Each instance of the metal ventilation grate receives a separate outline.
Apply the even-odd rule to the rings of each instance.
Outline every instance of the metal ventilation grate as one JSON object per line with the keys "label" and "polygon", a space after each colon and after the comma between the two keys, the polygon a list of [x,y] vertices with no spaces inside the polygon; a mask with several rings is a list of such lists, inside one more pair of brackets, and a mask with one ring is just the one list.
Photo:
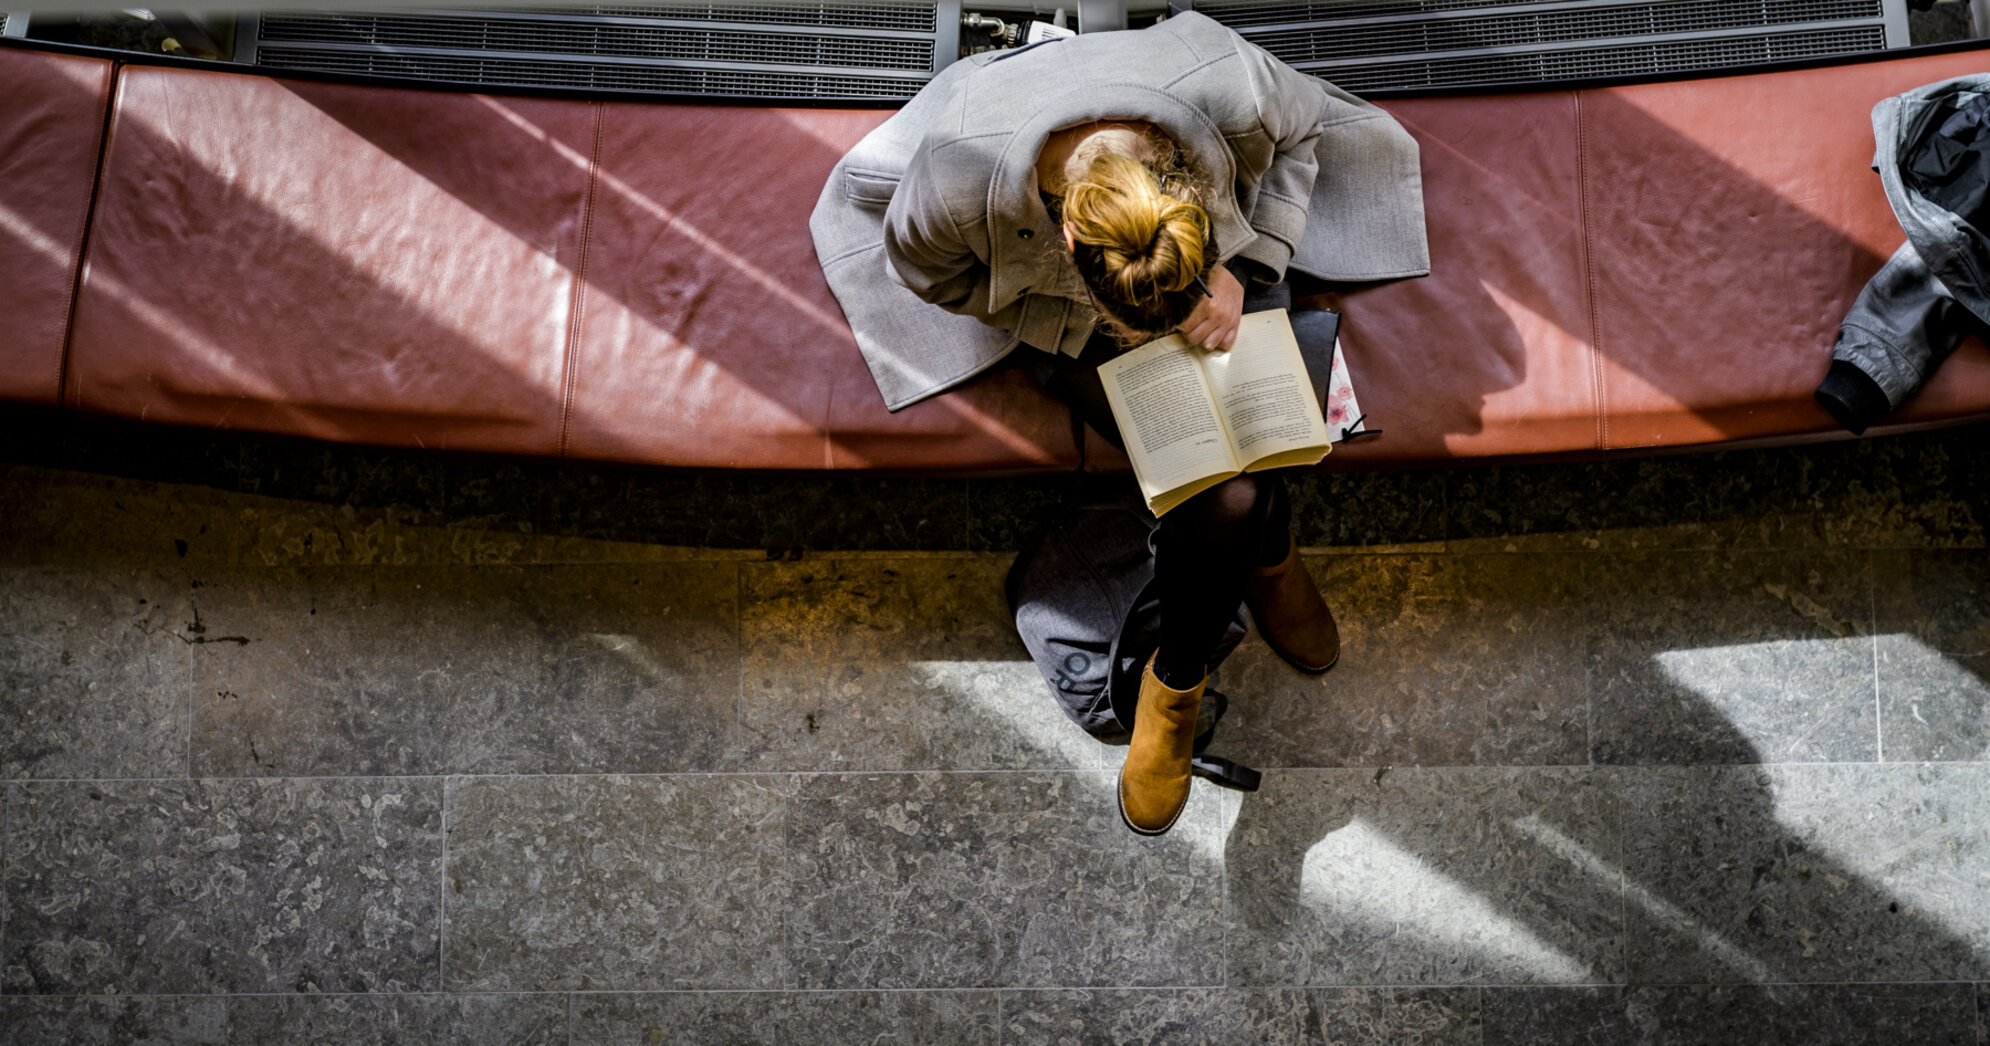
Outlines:
{"label": "metal ventilation grate", "polygon": [[1530,84],[1712,70],[1880,50],[1906,44],[1906,0],[1372,0],[1192,0],[1193,9],[1219,20],[1292,65],[1357,91]]}
{"label": "metal ventilation grate", "polygon": [[467,84],[805,101],[844,99],[888,102],[910,98],[953,56],[959,27],[940,17],[939,0],[735,0],[731,3],[662,1],[638,5],[462,11],[270,11],[260,16],[255,33],[255,63],[267,67]]}
{"label": "metal ventilation grate", "polygon": [[275,43],[355,44],[434,49],[665,59],[693,61],[808,65],[931,72],[934,67],[934,41],[902,38],[869,39],[815,34],[738,31],[699,27],[614,24],[488,16],[468,18],[343,14],[285,14],[272,12],[264,15],[260,40]]}
{"label": "metal ventilation grate", "polygon": [[1193,9],[1235,29],[1265,26],[1286,25],[1376,17],[1411,17],[1487,8],[1514,7],[1517,0],[1365,0],[1311,0],[1307,2],[1280,0],[1194,0]]}
{"label": "metal ventilation grate", "polygon": [[1880,0],[1700,0],[1680,3],[1645,3],[1513,13],[1410,22],[1390,21],[1337,25],[1332,32],[1304,28],[1253,33],[1249,39],[1288,62],[1297,64],[1347,58],[1443,52],[1710,31],[1844,20],[1871,20],[1880,16]]}
{"label": "metal ventilation grate", "polygon": [[260,65],[299,70],[370,75],[478,85],[534,86],[769,99],[832,99],[901,100],[909,98],[924,84],[924,80],[805,73],[672,67],[576,61],[550,61],[353,51],[290,50],[272,47],[259,51]]}
{"label": "metal ventilation grate", "polygon": [[584,6],[508,9],[522,13],[706,21],[712,22],[827,27],[931,33],[937,28],[937,8],[933,2],[881,2],[831,3],[779,0],[761,3],[698,3]]}
{"label": "metal ventilation grate", "polygon": [[1886,43],[1884,29],[1875,25],[1821,31],[1664,42],[1595,49],[1460,57],[1345,66],[1327,75],[1336,84],[1352,91],[1402,88],[1534,83],[1602,77],[1702,70],[1812,58],[1883,49]]}

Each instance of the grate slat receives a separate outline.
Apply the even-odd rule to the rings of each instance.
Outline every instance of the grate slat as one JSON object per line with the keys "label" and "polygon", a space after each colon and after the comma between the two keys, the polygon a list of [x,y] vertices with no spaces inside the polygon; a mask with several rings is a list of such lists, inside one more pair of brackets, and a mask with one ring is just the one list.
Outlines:
{"label": "grate slat", "polygon": [[1417,54],[1655,35],[1689,33],[1817,22],[1874,19],[1882,14],[1876,0],[1699,0],[1685,3],[1637,4],[1503,14],[1483,17],[1308,27],[1253,34],[1251,40],[1285,61],[1296,63],[1397,54]]}
{"label": "grate slat", "polygon": [[527,52],[580,56],[600,56],[928,71],[934,68],[934,43],[930,40],[850,37],[695,28],[537,20],[488,16],[466,17],[273,12],[264,16],[260,40],[283,43],[334,43],[461,50]]}
{"label": "grate slat", "polygon": [[556,87],[717,96],[768,98],[901,100],[912,96],[925,82],[919,79],[852,76],[834,74],[595,63],[591,62],[319,50],[267,47],[259,50],[258,64],[278,68],[335,73],[375,75],[474,85]]}
{"label": "grate slat", "polygon": [[1268,0],[1195,0],[1193,9],[1233,28],[1242,29],[1257,26],[1328,21],[1372,17],[1430,15],[1478,9],[1516,6],[1516,0]]}
{"label": "grate slat", "polygon": [[827,27],[888,30],[930,33],[937,29],[937,5],[931,2],[824,2],[775,0],[762,3],[698,3],[515,8],[510,10],[535,13],[769,24],[788,26],[805,25]]}
{"label": "grate slat", "polygon": [[1860,26],[1810,32],[1663,42],[1604,48],[1534,53],[1486,55],[1343,66],[1315,66],[1308,70],[1350,91],[1432,87],[1451,87],[1538,83],[1585,78],[1690,71],[1779,62],[1884,48],[1883,26]]}

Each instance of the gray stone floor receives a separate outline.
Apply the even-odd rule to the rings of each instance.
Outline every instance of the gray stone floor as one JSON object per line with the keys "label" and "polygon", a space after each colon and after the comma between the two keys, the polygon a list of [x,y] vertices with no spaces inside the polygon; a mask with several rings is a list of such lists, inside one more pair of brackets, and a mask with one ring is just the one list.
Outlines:
{"label": "gray stone floor", "polygon": [[1310,478],[1295,485],[1303,542],[1344,623],[1344,663],[1318,681],[1293,674],[1251,639],[1220,673],[1233,705],[1218,747],[1268,773],[1248,796],[1198,784],[1186,820],[1165,838],[1138,839],[1119,825],[1110,798],[1117,756],[1059,718],[1007,624],[1000,582],[1012,552],[1075,486],[1072,480],[892,480],[700,476],[331,448],[254,437],[135,429],[0,411],[0,1043],[47,1043],[700,1043],[1983,1044],[1990,994],[1990,443],[1979,428],[1799,449],[1612,462]]}

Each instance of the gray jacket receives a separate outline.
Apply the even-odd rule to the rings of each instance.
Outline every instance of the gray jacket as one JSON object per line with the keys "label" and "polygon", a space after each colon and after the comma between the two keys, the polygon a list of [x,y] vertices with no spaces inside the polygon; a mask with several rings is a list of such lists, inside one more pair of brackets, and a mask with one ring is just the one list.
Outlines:
{"label": "gray jacket", "polygon": [[1177,141],[1206,184],[1235,188],[1208,200],[1218,251],[1225,260],[1241,255],[1282,279],[1288,267],[1329,280],[1366,282],[1428,273],[1417,144],[1386,112],[1287,66],[1206,16],[1184,13],[1146,30],[1079,36],[957,61],[842,159],[825,186],[810,222],[818,256],[890,410],[897,410],[985,372],[1019,344],[1070,352],[1090,337],[1096,320],[1084,288],[1037,191],[1033,163],[1054,130],[1108,118],[1153,121]]}
{"label": "gray jacket", "polygon": [[1863,289],[1840,327],[1830,370],[1817,392],[1817,399],[1846,427],[1856,434],[1913,396],[1968,333],[1981,333],[1990,322],[1990,241],[1971,221],[1918,192],[1905,172],[1916,156],[1945,137],[1944,123],[1965,109],[1981,110],[1990,91],[1990,75],[1976,74],[1926,85],[1879,102],[1871,113],[1876,146],[1874,163],[1893,211],[1908,239]]}

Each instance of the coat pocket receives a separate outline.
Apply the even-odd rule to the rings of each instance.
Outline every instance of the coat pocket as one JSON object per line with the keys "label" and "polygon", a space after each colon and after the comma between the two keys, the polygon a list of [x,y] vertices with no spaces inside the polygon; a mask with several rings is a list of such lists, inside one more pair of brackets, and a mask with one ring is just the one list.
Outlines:
{"label": "coat pocket", "polygon": [[845,167],[844,176],[847,197],[858,204],[883,207],[889,204],[900,181],[900,176],[896,173]]}

